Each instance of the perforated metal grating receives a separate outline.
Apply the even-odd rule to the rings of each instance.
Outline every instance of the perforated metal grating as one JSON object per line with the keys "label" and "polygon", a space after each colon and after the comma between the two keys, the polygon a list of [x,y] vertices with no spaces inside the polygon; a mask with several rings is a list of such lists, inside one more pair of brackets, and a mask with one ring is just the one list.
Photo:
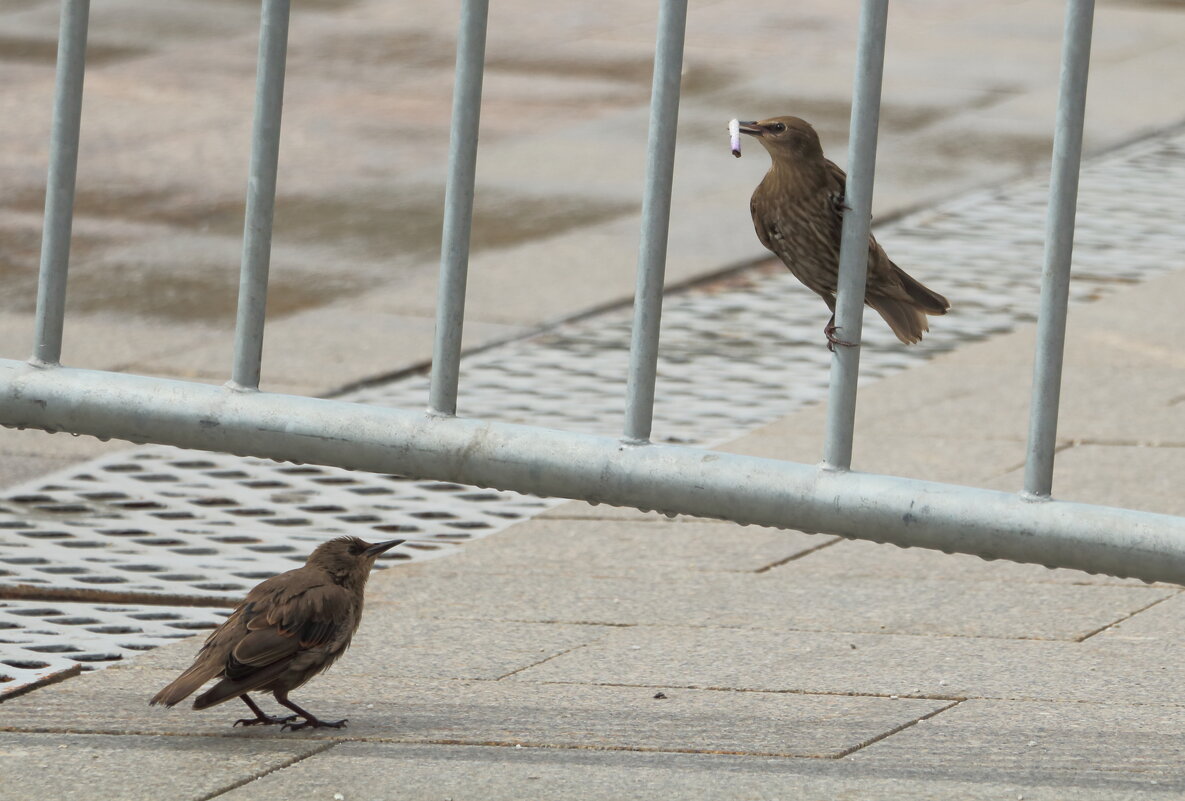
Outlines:
{"label": "perforated metal grating", "polygon": [[[301,562],[316,542],[344,532],[370,539],[404,537],[413,541],[389,554],[386,563],[445,555],[467,539],[492,533],[561,501],[442,483],[148,446],[97,460],[0,494],[0,598],[19,589],[82,594],[103,591],[111,600],[229,603],[259,580]],[[661,441],[703,445],[718,443],[825,397],[830,356],[821,341],[826,307],[778,265],[765,265],[670,296],[665,300],[654,437]],[[867,316],[861,380],[874,380],[972,340],[982,339],[1035,318],[1040,280],[1046,195],[1043,182],[1027,181],[972,194],[877,229],[877,236],[897,262],[951,299],[954,306],[919,347],[902,348],[874,313]],[[623,417],[630,311],[622,309],[561,325],[523,340],[467,357],[462,362],[461,414],[617,436]],[[1125,148],[1083,169],[1071,299],[1080,303],[1184,264],[1185,232],[1177,213],[1185,204],[1185,135],[1179,132]],[[0,691],[53,674],[72,659],[34,651],[21,638],[44,623],[35,615],[5,615],[15,627],[0,630],[0,664],[47,662],[0,686]],[[427,377],[414,376],[343,396],[363,403],[422,408],[427,398]],[[94,653],[90,638],[104,633],[66,626],[54,641]],[[113,610],[113,603],[59,604],[30,608],[72,607],[66,614],[87,618],[86,608]],[[216,612],[200,608],[170,607],[184,618],[206,625]],[[111,652],[121,658],[138,649],[119,650],[116,634]],[[86,668],[109,664],[77,658]]]}
{"label": "perforated metal grating", "polygon": [[[174,448],[150,447],[102,458],[5,495],[0,503],[0,582],[50,593],[108,591],[122,598],[146,594],[229,604],[261,580],[303,562],[315,545],[330,537],[349,533],[372,540],[403,538],[409,543],[380,557],[379,569],[402,559],[440,555],[477,532],[502,527],[539,509],[540,501],[523,496],[438,482],[353,473],[335,468],[290,465],[217,454],[198,454]],[[465,512],[449,510],[459,504]]]}
{"label": "perforated metal grating", "polygon": [[40,602],[0,599],[0,696],[37,683],[50,677],[104,665],[217,626],[229,614],[229,610],[151,605]]}

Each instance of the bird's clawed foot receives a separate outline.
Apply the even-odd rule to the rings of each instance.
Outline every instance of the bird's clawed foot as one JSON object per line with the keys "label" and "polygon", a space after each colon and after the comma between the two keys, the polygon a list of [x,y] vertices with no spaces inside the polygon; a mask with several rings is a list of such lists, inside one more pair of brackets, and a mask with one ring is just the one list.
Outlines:
{"label": "bird's clawed foot", "polygon": [[834,352],[836,344],[843,347],[854,347],[858,344],[840,339],[836,336],[836,332],[841,330],[834,324],[834,314],[824,329],[824,333],[828,344],[827,346],[829,351]]}
{"label": "bird's clawed foot", "polygon": [[236,720],[232,727],[260,725],[276,725],[287,726],[293,721],[297,719],[298,715],[291,715],[286,717],[270,716],[265,714],[261,714],[255,718],[248,718]]}
{"label": "bird's clawed foot", "polygon": [[[308,728],[332,728],[339,729],[344,728],[349,719],[344,719],[336,721],[323,721],[314,717],[309,717],[299,723],[285,722],[282,726],[282,731],[296,731]],[[288,721],[294,720],[297,716],[293,715]]]}

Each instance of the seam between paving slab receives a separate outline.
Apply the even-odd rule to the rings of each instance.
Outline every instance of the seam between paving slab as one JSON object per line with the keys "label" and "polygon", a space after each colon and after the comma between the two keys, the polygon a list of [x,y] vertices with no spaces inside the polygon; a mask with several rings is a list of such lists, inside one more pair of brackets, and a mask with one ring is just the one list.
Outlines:
{"label": "seam between paving slab", "polygon": [[[1009,465],[1001,471],[995,472],[988,475],[986,479],[999,479],[1026,468],[1028,462],[1023,460]],[[1075,445],[1074,441],[1059,441],[1055,443],[1053,454],[1056,456]],[[1017,442],[1025,442],[1024,440],[1007,438]]]}
{"label": "seam between paving slab", "polygon": [[[1062,638],[1058,637],[1012,636],[981,634],[929,633],[922,631],[892,631],[783,627],[777,629],[715,623],[628,623],[588,620],[497,618],[497,622],[525,624],[587,626],[622,628],[676,628],[710,630],[751,631],[770,633],[790,633],[877,636],[889,637],[904,636],[934,639],[983,640],[990,641],[1070,643],[1080,643],[1087,635]],[[1157,604],[1181,594],[1177,591],[1106,625],[1100,631],[1123,622]],[[488,622],[490,618],[457,616],[441,617],[426,615],[424,619],[439,620],[459,620],[475,622]],[[1099,632],[1092,631],[1089,637]]]}
{"label": "seam between paving slab", "polygon": [[848,755],[853,751],[881,740],[890,735],[955,706],[956,702],[868,740],[841,753],[824,755],[764,750],[751,751],[726,749],[535,742],[522,740],[468,740],[456,738],[423,738],[413,739],[376,736],[358,737],[335,735],[278,740],[265,733],[235,736],[229,733],[193,732],[171,732],[167,734],[96,729],[81,730],[67,727],[40,727],[20,728],[0,726],[0,732],[28,734],[59,734],[133,737],[250,739],[271,742],[322,742],[324,747],[240,781],[199,799],[204,801],[230,791],[311,756],[325,752],[342,743],[361,743],[395,745],[428,745],[474,747],[489,747],[567,751],[627,752],[741,756],[832,761]]}
{"label": "seam between paving slab", "polygon": [[920,716],[912,720],[893,728],[888,731],[873,737],[836,755],[833,759],[842,759],[875,743],[882,741],[914,726],[922,721],[930,719],[959,705],[964,699],[954,701],[946,706],[934,711]]}
{"label": "seam between paving slab", "polygon": [[[522,684],[531,684],[559,686],[624,688],[650,690],[687,690],[707,692],[782,695],[796,695],[818,697],[871,698],[894,700],[920,700],[953,702],[951,706],[966,701],[993,701],[1040,704],[1072,704],[1117,707],[1185,708],[1185,701],[1180,702],[1127,700],[1116,702],[1074,698],[1059,698],[1012,695],[936,694],[914,693],[884,693],[823,690],[747,688],[695,684],[594,682],[554,680],[523,680]],[[500,679],[480,679],[466,678],[444,680],[471,683],[495,682]],[[24,731],[19,729],[6,729],[0,725],[0,731]],[[375,674],[357,674],[378,678],[386,678]],[[370,741],[370,738],[352,738],[357,741]]]}
{"label": "seam between paving slab", "polygon": [[835,537],[834,539],[790,555],[782,559],[773,562],[756,569],[750,572],[761,574],[759,573],[765,573],[776,568],[810,555],[841,542],[846,541],[841,537]]}
{"label": "seam between paving slab", "polygon": [[[1185,448],[1185,442],[1153,440],[1094,438],[1077,438],[1059,442],[1055,447],[1053,454],[1057,455],[1080,446],[1131,448],[1170,449],[1180,449]],[[1022,461],[1009,466],[1000,472],[992,474],[989,478],[1001,478],[1025,468],[1026,463]],[[1184,397],[1168,402],[1169,406],[1177,405],[1185,399]]]}
{"label": "seam between paving slab", "polygon": [[81,674],[82,670],[82,663],[77,663],[60,671],[47,674],[41,678],[15,688],[0,695],[0,704],[11,699],[19,697],[34,690],[49,686]]}
{"label": "seam between paving slab", "polygon": [[609,636],[607,632],[595,640],[577,644],[569,648],[549,655],[533,663],[519,667],[495,678],[494,681],[500,681],[529,669],[539,666],[556,658],[562,656],[572,653],[588,646],[594,643],[601,642]]}
{"label": "seam between paving slab", "polygon": [[338,746],[340,741],[329,741],[323,747],[317,748],[301,755],[296,755],[290,759],[240,780],[231,783],[224,787],[200,797],[195,801],[207,801],[225,794],[266,776],[289,767],[310,757],[324,753]]}
{"label": "seam between paving slab", "polygon": [[1182,592],[1177,592],[1156,600],[1141,608],[1133,611],[1078,638],[1077,641],[1082,642],[1100,633],[1129,620],[1141,613],[1166,601],[1179,596]]}
{"label": "seam between paving slab", "polygon": [[[524,680],[524,684],[626,688],[650,690],[690,690],[707,692],[834,697],[921,700],[959,702],[970,700],[1010,700],[1039,703],[1060,703],[1061,701],[1045,698],[1022,698],[944,694],[898,693],[893,694],[885,693],[794,689],[743,688],[694,684],[602,682],[551,680]],[[494,681],[486,679],[466,679],[473,682]],[[1151,706],[1176,706],[1172,704],[1145,704]]]}

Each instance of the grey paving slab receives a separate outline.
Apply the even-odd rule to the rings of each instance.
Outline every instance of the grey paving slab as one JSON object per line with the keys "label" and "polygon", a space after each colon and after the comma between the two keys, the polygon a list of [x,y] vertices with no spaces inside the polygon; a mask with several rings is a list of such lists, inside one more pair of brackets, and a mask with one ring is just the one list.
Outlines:
{"label": "grey paving slab", "polygon": [[120,441],[102,441],[92,436],[78,436],[62,432],[51,434],[41,430],[0,428],[0,452],[10,457],[26,457],[58,459],[65,459],[74,462],[83,461],[103,454],[129,449],[129,443]]}
{"label": "grey paving slab", "polygon": [[[301,387],[304,394],[323,394],[356,380],[359,362],[372,365],[375,375],[431,361],[434,324],[433,318],[333,308],[320,308],[293,314],[268,326],[263,355],[263,388],[268,391],[281,384]],[[153,375],[174,375],[224,380],[228,372],[229,342],[215,342],[140,360],[131,365],[131,371]],[[510,338],[526,332],[527,328],[474,321],[466,325],[465,342],[466,347]]]}
{"label": "grey paving slab", "polygon": [[77,460],[67,457],[47,457],[23,454],[18,455],[9,453],[0,444],[0,487],[6,487],[28,481],[70,466]]}
{"label": "grey paving slab", "polygon": [[509,681],[748,689],[778,692],[838,693],[956,698],[1033,699],[1054,701],[1176,705],[1183,680],[1179,647],[1155,643],[1135,648],[1132,643],[1076,643],[1018,640],[714,629],[634,627],[615,630],[601,640],[515,674]]}
{"label": "grey paving slab", "polygon": [[1098,635],[1098,642],[1160,642],[1172,647],[1185,641],[1185,596],[1179,594],[1137,614]]}
{"label": "grey paving slab", "polygon": [[[1117,294],[1115,303],[1092,304],[1078,309],[1070,317],[1070,329],[1075,335],[1073,339],[1085,339],[1087,347],[1074,349],[1074,342],[1069,342],[1068,354],[1075,353],[1084,356],[1095,353],[1101,358],[1123,359],[1128,367],[1166,365],[1180,368],[1185,362],[1181,354],[1170,345],[1185,336],[1185,322],[1174,310],[1172,303],[1175,293],[1185,288],[1185,275],[1178,269],[1159,277],[1124,289],[1121,294]],[[1158,332],[1155,341],[1145,343],[1150,347],[1142,348],[1129,336],[1143,331],[1146,319],[1156,319]],[[1132,308],[1140,308],[1141,314],[1132,314]]]}
{"label": "grey paving slab", "polygon": [[[1164,298],[1180,290],[1180,273],[1174,272],[1150,280],[1137,286],[1118,289],[1114,304],[1109,303],[1076,305],[1068,317],[1066,348],[1064,354],[1065,364],[1094,368],[1116,365],[1124,368],[1169,366],[1178,370],[1185,362],[1173,349],[1150,342],[1148,348],[1138,348],[1131,340],[1130,321],[1131,307],[1148,308],[1147,316],[1165,320],[1165,338],[1175,341],[1179,338],[1176,321],[1158,308]],[[994,337],[959,349],[959,361],[967,365],[986,364],[994,365],[1031,364],[1036,342],[1036,326],[1027,324],[1018,327],[1004,336]]]}
{"label": "grey paving slab", "polygon": [[[855,425],[855,447],[870,471],[891,463],[894,458],[902,458],[927,477],[972,480],[1002,465],[1012,465],[1018,450],[1014,443],[1023,442],[1027,420],[1027,394],[1014,402],[1012,397],[1023,384],[1015,366],[952,358],[952,354],[942,354],[905,372],[892,374],[861,387]],[[729,451],[816,463],[821,460],[826,407],[822,403],[755,430],[727,444]],[[951,459],[949,451],[956,446],[969,449],[965,458]],[[981,346],[976,342],[958,350],[974,352]],[[975,428],[967,430],[967,419],[977,420]],[[933,450],[929,466],[925,456]],[[997,338],[1007,340],[1012,334]]]}
{"label": "grey paving slab", "polygon": [[642,524],[635,520],[601,520],[592,531],[585,521],[559,522],[553,519],[527,521],[514,527],[512,534],[497,541],[487,540],[469,545],[448,564],[450,570],[524,575],[535,574],[586,576],[623,576],[736,572],[755,572],[792,559],[832,542],[836,538],[721,522],[670,521],[660,517]]}
{"label": "grey paving slab", "polygon": [[[1067,569],[1051,569],[1038,565],[1013,563],[1001,560],[987,561],[975,556],[948,553],[918,548],[903,549],[894,545],[852,540],[842,540],[832,545],[772,569],[779,574],[790,576],[808,574],[816,577],[831,576],[841,579],[880,579],[891,577],[921,579],[941,578],[945,580],[1003,582],[1021,585],[1030,583],[1111,584],[1144,587],[1145,583],[1135,579],[1122,579]],[[1011,590],[1019,595],[1026,591],[1022,585]]]}
{"label": "grey paving slab", "polygon": [[[403,613],[397,604],[368,603],[363,621],[348,652],[333,668],[332,676],[376,676],[433,679],[496,679],[599,639],[607,633],[607,627],[415,618]],[[203,640],[195,637],[177,645],[153,650],[135,661],[137,666],[180,671],[192,662]]]}
{"label": "grey paving slab", "polygon": [[[1062,412],[1059,416],[1059,436],[1071,440],[1185,441],[1185,415],[1178,403],[1185,385],[1185,368],[1161,365],[1138,368],[1103,366],[1092,369],[1073,367],[1064,371]],[[1114,386],[1123,387],[1125,403],[1118,413],[1100,413],[1108,409]]]}
{"label": "grey paving slab", "polygon": [[[1024,460],[1024,441],[1014,438],[981,438],[978,430],[957,438],[950,429],[899,433],[893,416],[873,419],[875,408],[866,415],[859,412],[854,434],[853,468],[862,472],[881,473],[972,486],[983,486],[988,480],[1004,474]],[[818,464],[822,458],[825,427],[825,406],[806,410],[794,416],[793,420],[780,420],[757,429],[722,447],[725,451],[794,461],[804,464]],[[878,391],[874,384],[861,391],[861,403],[876,407],[885,399],[892,397],[892,390]]]}
{"label": "grey paving slab", "polygon": [[[405,680],[360,676],[333,683],[327,676],[291,696],[315,714],[350,718],[347,728],[299,734],[298,738],[507,745],[836,757],[949,705],[943,700],[870,698],[849,696],[674,690],[657,699],[653,688],[538,685],[506,682]],[[93,673],[5,703],[2,730],[207,735],[269,740],[282,735],[257,728],[230,728],[242,704],[224,705],[198,713],[179,707],[169,710],[146,706],[146,698],[174,674],[167,671],[131,668]],[[105,704],[98,710],[83,701],[101,691]]]}
{"label": "grey paving slab", "polygon": [[292,739],[260,742],[220,738],[91,735],[70,733],[0,733],[0,770],[6,779],[0,783],[0,798],[4,801],[25,801],[33,796],[73,801],[99,801],[116,798],[131,801],[169,799],[207,799],[248,781],[324,750],[330,744]]}
{"label": "grey paving slab", "polygon": [[[1054,495],[1059,499],[1116,506],[1175,515],[1185,514],[1185,498],[1181,497],[1178,478],[1185,466],[1185,422],[1179,439],[1158,422],[1144,418],[1145,427],[1129,432],[1148,438],[1163,436],[1171,437],[1173,441],[1156,444],[1145,439],[1145,444],[1127,437],[1117,437],[1108,443],[1101,431],[1096,439],[1061,450],[1057,455],[1054,476]],[[992,483],[1019,482],[1023,476],[1023,470],[1013,470]],[[1164,414],[1185,417],[1185,406],[1165,403]],[[1123,480],[1125,476],[1139,476],[1139,481]],[[1185,382],[1178,387],[1185,391]]]}
{"label": "grey paving slab", "polygon": [[862,398],[858,413],[862,424],[882,430],[891,430],[898,436],[916,434],[956,438],[967,433],[967,420],[975,420],[974,438],[998,440],[1024,441],[1027,435],[1028,415],[1028,375],[1010,366],[966,365],[948,355],[922,367],[916,375],[899,374],[886,379],[887,385],[872,399]]}
{"label": "grey paving slab", "polygon": [[1024,781],[1034,777],[1062,777],[1072,781],[1120,780],[1132,789],[1185,791],[1180,769],[1182,748],[1178,734],[1185,723],[1185,709],[1178,706],[1138,706],[1103,704],[1066,705],[1035,702],[1001,702],[967,701],[928,721],[874,745],[856,756],[855,763],[897,766],[905,776],[958,780]]}
{"label": "grey paving slab", "polygon": [[[1028,371],[994,361],[1003,354],[1026,354],[1026,333],[998,337],[989,348],[970,345],[967,360],[947,354],[909,371],[891,376],[862,389],[856,416],[854,464],[857,469],[1014,490],[1021,481],[1007,474],[1023,464],[1027,436],[1030,378]],[[1153,366],[1121,368],[1104,362],[1090,366],[1068,366],[1064,374],[1059,439],[1068,444],[1076,440],[1122,444],[1185,442],[1185,419],[1178,405],[1185,376],[1180,367]],[[728,445],[728,450],[814,462],[821,452],[823,408],[765,426]],[[1123,413],[1114,413],[1112,380],[1125,388]],[[968,431],[967,420],[977,421]]]}
{"label": "grey paving slab", "polygon": [[723,755],[627,753],[584,750],[344,743],[224,795],[226,801],[267,801],[339,792],[347,799],[451,798],[455,801],[518,801],[524,798],[564,801],[633,798],[743,801],[758,799],[876,801],[907,798],[916,801],[1000,801],[1021,798],[1031,801],[1061,801],[1069,797],[1086,801],[1111,801],[1151,797],[1170,797],[1180,791],[1175,781],[1160,786],[1109,775],[1076,776],[1031,775],[1016,781],[955,781],[922,777],[923,767],[875,767],[848,760],[814,760]]}
{"label": "grey paving slab", "polygon": [[600,504],[592,504],[582,501],[571,501],[540,513],[537,518],[545,519],[549,518],[571,520],[624,520],[654,522],[716,522],[709,519],[682,515],[670,518],[660,513],[651,511],[645,512],[637,509],[622,507],[616,507]]}
{"label": "grey paving slab", "polygon": [[751,576],[714,574],[660,579],[580,576],[566,577],[563,593],[557,593],[551,581],[527,580],[512,575],[457,572],[449,575],[443,571],[427,576],[391,576],[371,583],[371,598],[401,602],[411,613],[424,616],[601,624],[722,626],[759,629],[902,633],[1011,638],[1076,639],[1100,629],[1174,593],[1172,589],[1130,586],[1084,586],[1061,584],[1025,584],[1022,592],[1007,583],[882,578],[845,580],[797,573]]}

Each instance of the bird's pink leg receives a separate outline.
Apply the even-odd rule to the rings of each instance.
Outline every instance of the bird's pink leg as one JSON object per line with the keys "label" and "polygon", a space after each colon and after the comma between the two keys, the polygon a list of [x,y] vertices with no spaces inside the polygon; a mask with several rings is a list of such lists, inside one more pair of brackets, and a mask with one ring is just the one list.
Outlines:
{"label": "bird's pink leg", "polygon": [[824,333],[828,343],[828,350],[833,352],[836,345],[847,347],[855,347],[856,343],[851,342],[839,339],[836,334],[839,328],[835,326],[835,316],[834,312],[824,328]]}
{"label": "bird's pink leg", "polygon": [[232,727],[242,726],[287,724],[296,719],[296,715],[284,717],[275,717],[267,715],[250,699],[248,695],[244,694],[239,696],[249,707],[255,714],[256,718],[240,719],[235,722]]}

